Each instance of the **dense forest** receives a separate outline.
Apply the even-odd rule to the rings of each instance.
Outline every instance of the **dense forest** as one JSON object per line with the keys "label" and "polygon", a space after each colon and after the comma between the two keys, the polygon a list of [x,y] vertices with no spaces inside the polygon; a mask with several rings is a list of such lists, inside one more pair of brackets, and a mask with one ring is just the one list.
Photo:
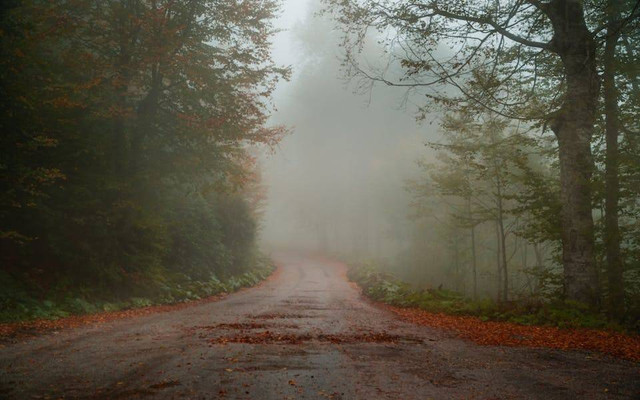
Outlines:
{"label": "dense forest", "polygon": [[[441,138],[427,143],[424,161],[419,161],[419,175],[406,184],[412,199],[410,217],[414,223],[409,246],[389,262],[388,270],[421,287],[444,287],[476,300],[490,298],[501,304],[527,303],[529,311],[549,302],[562,302],[638,328],[640,312],[640,149],[638,140],[640,103],[639,76],[640,5],[636,0],[544,1],[340,1],[326,0],[325,13],[333,17],[344,34],[344,74],[366,92],[380,85],[406,92],[405,101],[418,105],[418,121],[432,121],[434,113],[439,117]],[[375,63],[362,55],[373,40],[386,49],[381,62]]]}
{"label": "dense forest", "polygon": [[266,273],[255,243],[265,190],[254,154],[258,145],[273,147],[287,131],[284,127],[267,127],[271,106],[271,94],[277,82],[288,77],[290,70],[276,66],[271,60],[270,42],[274,29],[271,24],[278,7],[275,1],[112,1],[83,0],[77,1],[3,1],[0,10],[0,127],[2,134],[0,156],[0,260],[0,318],[5,320],[54,316],[201,297],[253,282]]}
{"label": "dense forest", "polygon": [[0,399],[387,399],[638,399],[640,381],[640,0],[0,0]]}
{"label": "dense forest", "polygon": [[[80,1],[7,1],[0,10],[2,133],[0,235],[2,320],[48,317],[203,297],[257,281],[268,270],[257,246],[267,188],[260,169],[261,149],[275,149],[289,129],[271,122],[303,126],[293,163],[276,184],[266,239],[285,247],[311,248],[361,259],[371,258],[419,290],[441,288],[458,302],[490,302],[497,308],[522,307],[527,313],[553,304],[565,310],[579,309],[607,321],[638,328],[640,312],[640,100],[639,79],[640,3],[634,0],[472,1],[431,2],[354,0],[313,2],[305,28],[296,33],[307,45],[287,110],[275,114],[272,99],[277,85],[292,73],[271,60],[280,3],[276,0]],[[331,90],[340,69],[356,91],[367,93],[380,115],[368,117],[345,99],[344,90]],[[438,127],[422,148],[411,154],[397,149],[407,131],[423,129],[427,121]],[[419,124],[387,111],[400,102],[416,111]],[[424,155],[410,174],[399,165],[399,158],[418,152]],[[336,39],[342,44],[337,66]]]}

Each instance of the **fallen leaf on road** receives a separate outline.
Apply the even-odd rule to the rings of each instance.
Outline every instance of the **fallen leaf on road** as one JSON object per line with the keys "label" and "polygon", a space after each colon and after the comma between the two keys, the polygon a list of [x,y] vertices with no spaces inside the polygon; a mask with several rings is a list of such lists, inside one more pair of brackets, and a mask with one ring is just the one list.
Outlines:
{"label": "fallen leaf on road", "polygon": [[529,326],[506,322],[484,321],[477,317],[465,316],[455,316],[428,312],[420,309],[395,307],[381,304],[380,307],[387,309],[404,319],[416,324],[440,328],[454,332],[459,336],[481,345],[488,345],[543,348],[550,348],[564,350],[584,350],[595,351],[625,359],[640,361],[640,336],[634,336],[616,332],[592,329],[563,329],[546,326]]}
{"label": "fallen leaf on road", "polygon": [[172,380],[170,381],[164,381],[154,384],[150,385],[149,387],[153,389],[162,389],[166,388],[180,385],[179,381]]}

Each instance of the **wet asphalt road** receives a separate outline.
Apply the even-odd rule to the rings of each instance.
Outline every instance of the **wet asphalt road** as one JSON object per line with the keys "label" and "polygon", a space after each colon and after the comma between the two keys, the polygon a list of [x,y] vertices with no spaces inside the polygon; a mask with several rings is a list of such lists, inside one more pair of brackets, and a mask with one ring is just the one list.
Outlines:
{"label": "wet asphalt road", "polygon": [[363,300],[357,290],[344,279],[344,266],[326,260],[296,255],[280,255],[276,257],[280,267],[278,274],[260,287],[240,292],[221,300],[173,311],[132,318],[50,334],[0,348],[0,398],[23,399],[329,399],[640,399],[640,365],[595,354],[519,348],[482,347],[454,338],[448,333],[407,323]]}

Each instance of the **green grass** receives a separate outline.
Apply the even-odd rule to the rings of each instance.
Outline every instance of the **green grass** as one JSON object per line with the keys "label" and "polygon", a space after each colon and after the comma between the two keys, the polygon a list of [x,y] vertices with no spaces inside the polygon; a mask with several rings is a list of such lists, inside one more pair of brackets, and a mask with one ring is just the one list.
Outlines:
{"label": "green grass", "polygon": [[590,328],[624,330],[622,326],[607,320],[606,316],[590,311],[580,304],[559,300],[550,302],[532,301],[520,301],[501,304],[489,299],[474,301],[450,290],[434,289],[418,290],[390,275],[380,271],[375,266],[364,264],[354,264],[349,266],[348,277],[362,288],[365,295],[377,301],[400,307],[410,307],[422,309],[430,312],[457,315],[475,316],[485,321],[506,321],[526,325],[544,325],[565,328]]}
{"label": "green grass", "polygon": [[259,258],[255,267],[243,273],[223,278],[212,275],[206,280],[192,278],[184,274],[157,271],[151,276],[145,277],[139,285],[130,287],[125,294],[116,295],[107,290],[88,287],[67,286],[61,284],[43,293],[29,286],[29,284],[0,270],[0,322],[14,322],[38,319],[56,319],[74,315],[90,314],[105,311],[115,311],[164,304],[171,304],[204,298],[223,293],[231,293],[241,288],[253,286],[268,277],[275,268],[267,258]]}

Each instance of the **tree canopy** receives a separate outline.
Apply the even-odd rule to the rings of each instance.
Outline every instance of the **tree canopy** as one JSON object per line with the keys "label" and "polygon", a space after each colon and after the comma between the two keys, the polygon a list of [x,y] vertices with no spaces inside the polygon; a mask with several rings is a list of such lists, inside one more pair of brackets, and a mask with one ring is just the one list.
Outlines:
{"label": "tree canopy", "polygon": [[254,251],[260,203],[263,196],[252,148],[258,145],[273,147],[288,130],[280,126],[266,126],[271,110],[271,94],[277,82],[288,77],[289,71],[272,63],[269,42],[275,31],[271,23],[278,9],[277,1],[183,0],[144,0],[112,1],[19,1],[3,5],[0,23],[0,127],[2,131],[0,217],[3,273],[18,281],[31,282],[44,293],[55,285],[93,287],[127,295],[140,290],[157,291],[163,281],[176,276],[207,281],[212,277],[241,273],[250,266]]}

